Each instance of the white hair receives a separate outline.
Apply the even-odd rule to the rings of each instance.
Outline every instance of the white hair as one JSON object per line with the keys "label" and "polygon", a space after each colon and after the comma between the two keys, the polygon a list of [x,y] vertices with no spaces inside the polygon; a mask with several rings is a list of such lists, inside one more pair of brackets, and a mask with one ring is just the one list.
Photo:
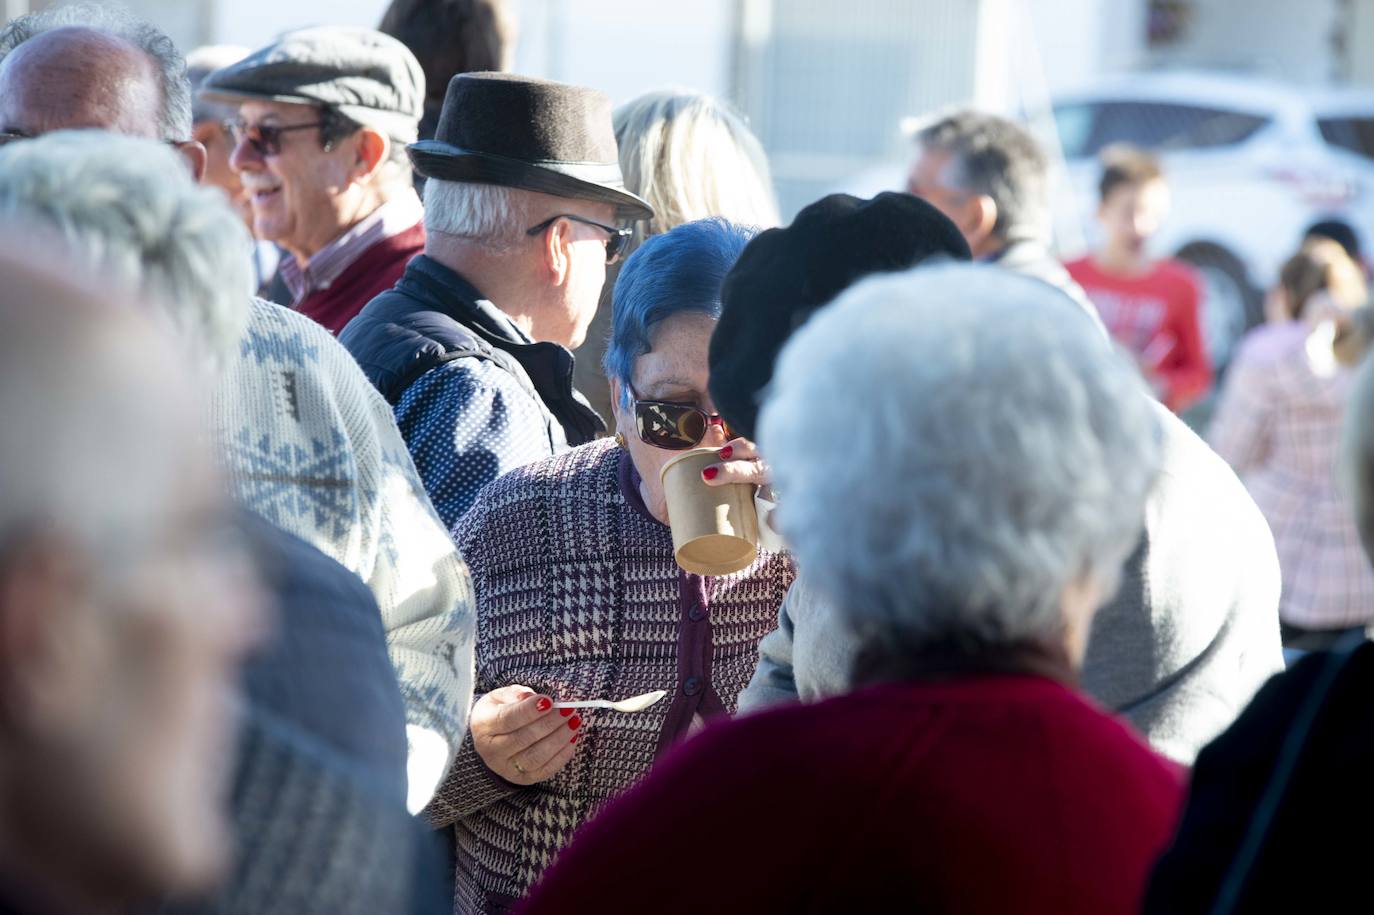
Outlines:
{"label": "white hair", "polygon": [[193,127],[191,89],[185,60],[170,38],[154,26],[136,16],[123,6],[115,3],[78,2],[59,6],[13,19],[0,30],[0,61],[17,47],[35,36],[60,28],[72,26],[89,28],[122,38],[141,49],[153,63],[158,72],[162,101],[159,122],[159,136],[165,140],[178,142],[190,140]]}
{"label": "white hair", "polygon": [[21,225],[53,228],[103,279],[135,289],[163,311],[182,335],[214,367],[238,344],[247,323],[251,241],[243,224],[216,189],[196,186],[181,156],[161,142],[96,131],[60,131],[0,148],[0,218]]}
{"label": "white hair", "polygon": [[661,90],[642,95],[615,110],[613,121],[626,188],[644,198],[656,212],[651,221],[637,224],[637,232],[653,236],[685,223],[717,215],[739,225],[768,229],[780,223],[768,163],[761,145],[742,118],[727,105],[707,95],[683,90]]}
{"label": "white hair", "polygon": [[785,347],[760,421],[760,445],[776,469],[782,524],[803,568],[858,633],[862,649],[899,657],[932,645],[999,646],[1015,643],[1063,644],[1062,597],[1069,586],[1085,582],[1113,594],[1122,564],[1141,534],[1145,500],[1162,460],[1159,425],[1139,378],[1068,298],[1045,283],[988,266],[950,264],[872,278],[853,287],[808,322]]}
{"label": "white hair", "polygon": [[1008,241],[1046,239],[1049,232],[1049,163],[1041,146],[1027,130],[1006,118],[970,109],[963,109],[940,113],[916,125],[913,138],[919,152],[936,151],[950,156],[941,178],[952,188],[990,197],[996,205],[995,236]]}
{"label": "white hair", "polygon": [[427,232],[447,235],[499,249],[514,244],[529,226],[531,193],[507,187],[482,183],[446,181],[431,178],[426,182],[424,194],[424,224]]}

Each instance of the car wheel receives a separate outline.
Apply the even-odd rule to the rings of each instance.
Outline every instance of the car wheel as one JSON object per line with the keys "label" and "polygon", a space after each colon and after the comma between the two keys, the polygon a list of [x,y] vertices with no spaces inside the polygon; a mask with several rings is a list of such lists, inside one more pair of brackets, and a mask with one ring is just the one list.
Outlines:
{"label": "car wheel", "polygon": [[1212,365],[1219,372],[1227,363],[1234,348],[1246,331],[1261,320],[1261,295],[1251,286],[1245,268],[1234,255],[1215,245],[1199,244],[1184,247],[1175,256],[1191,265],[1198,273],[1203,286],[1203,299],[1201,305],[1201,328]]}

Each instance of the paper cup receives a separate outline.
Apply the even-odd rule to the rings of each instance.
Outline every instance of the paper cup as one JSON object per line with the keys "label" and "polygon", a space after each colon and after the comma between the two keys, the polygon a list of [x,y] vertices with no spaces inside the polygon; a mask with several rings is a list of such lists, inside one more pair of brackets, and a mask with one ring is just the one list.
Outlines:
{"label": "paper cup", "polygon": [[749,566],[757,557],[759,536],[757,515],[753,499],[753,487],[745,483],[711,487],[701,479],[701,470],[721,460],[716,449],[693,449],[673,458],[660,471],[673,540],[675,560],[687,572],[710,576],[731,574]]}

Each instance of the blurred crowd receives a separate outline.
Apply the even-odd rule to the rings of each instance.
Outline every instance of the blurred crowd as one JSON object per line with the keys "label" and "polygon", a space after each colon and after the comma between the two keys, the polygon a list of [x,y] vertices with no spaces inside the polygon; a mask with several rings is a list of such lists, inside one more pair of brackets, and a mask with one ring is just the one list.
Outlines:
{"label": "blurred crowd", "polygon": [[[1102,155],[1099,248],[1061,264],[1049,232],[1050,159],[1022,125],[976,109],[931,113],[913,133],[907,185],[868,199],[833,193],[781,224],[764,147],[728,103],[684,90],[656,91],[615,108],[601,91],[509,73],[515,22],[502,0],[394,0],[378,30],[327,25],[285,33],[264,47],[179,50],[159,28],[112,4],[78,2],[10,20],[0,33],[0,913],[373,913],[889,911],[1070,913],[1327,911],[1351,909],[1365,849],[1334,822],[1370,817],[1374,595],[1374,326],[1357,238],[1318,224],[1283,266],[1257,325],[1224,367],[1209,364],[1201,328],[1202,285],[1187,264],[1154,255],[1149,242],[1169,215],[1168,177],[1148,151],[1114,146]],[[704,565],[683,551],[688,507],[740,494],[757,526],[740,563]],[[1201,436],[1181,419],[1219,379]]]}

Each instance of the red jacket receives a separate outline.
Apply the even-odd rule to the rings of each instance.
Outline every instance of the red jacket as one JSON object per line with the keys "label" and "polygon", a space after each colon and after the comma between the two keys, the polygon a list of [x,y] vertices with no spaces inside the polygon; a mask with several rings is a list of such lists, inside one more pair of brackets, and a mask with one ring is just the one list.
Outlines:
{"label": "red jacket", "polygon": [[391,288],[400,278],[410,260],[423,251],[425,238],[423,223],[418,224],[399,234],[382,240],[363,251],[327,288],[314,290],[295,306],[296,310],[318,322],[336,336],[365,305],[379,294]]}
{"label": "red jacket", "polygon": [[1151,866],[1170,836],[1183,795],[1183,771],[1150,750],[1128,729],[1065,686],[1044,677],[1007,675],[885,685],[811,706],[791,707],[710,727],[664,760],[655,772],[593,820],[563,852],[519,912],[824,912],[1025,913],[1108,915],[1138,912]]}

